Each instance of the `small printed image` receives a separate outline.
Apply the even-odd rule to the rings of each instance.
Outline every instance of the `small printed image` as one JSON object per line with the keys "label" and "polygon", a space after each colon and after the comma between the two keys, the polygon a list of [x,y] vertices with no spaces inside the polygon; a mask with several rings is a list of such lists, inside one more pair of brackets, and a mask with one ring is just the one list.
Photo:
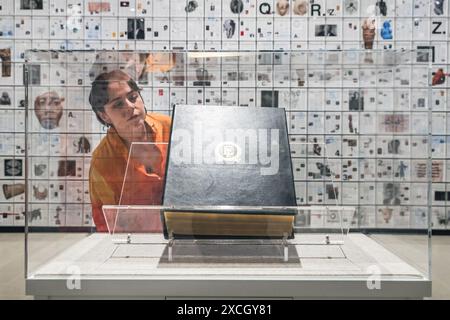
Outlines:
{"label": "small printed image", "polygon": [[41,83],[41,66],[36,64],[32,65],[29,65],[29,80],[31,85],[40,85]]}
{"label": "small printed image", "polygon": [[11,69],[12,65],[11,60],[11,49],[9,48],[3,48],[5,49],[0,49],[1,69],[1,76],[4,77],[11,77]]}
{"label": "small printed image", "polygon": [[39,163],[34,165],[34,175],[38,177],[42,176],[47,170],[47,165],[42,163]]}
{"label": "small printed image", "polygon": [[[427,161],[423,160],[425,161],[416,161],[413,168],[413,173],[416,179],[425,180],[427,179]],[[444,173],[444,166],[442,161],[433,161],[432,164],[432,181],[435,182],[441,182],[443,181]]]}
{"label": "small printed image", "polygon": [[450,201],[450,192],[440,191],[435,191],[434,196],[434,201]]}
{"label": "small printed image", "polygon": [[356,0],[345,0],[344,3],[345,12],[348,14],[353,14],[357,12],[358,10],[358,1]]}
{"label": "small printed image", "polygon": [[275,90],[276,91],[261,91],[261,107],[269,107],[278,108],[278,96],[279,92]]}
{"label": "small printed image", "polygon": [[196,79],[193,83],[194,86],[210,86],[211,84],[212,83],[208,80],[212,79],[207,69],[203,68],[197,68],[195,71],[195,75]]}
{"label": "small printed image", "polygon": [[337,37],[337,25],[324,24],[322,25],[316,25],[315,28],[315,36],[318,37]]}
{"label": "small printed image", "polygon": [[186,6],[185,8],[185,12],[189,13],[193,12],[197,9],[198,5],[197,1],[193,0],[190,0]]}
{"label": "small printed image", "polygon": [[258,64],[261,65],[281,65],[282,63],[282,54],[278,53],[267,52],[263,52],[263,53],[258,54]]}
{"label": "small printed image", "polygon": [[4,162],[4,176],[8,177],[21,176],[23,175],[23,161],[20,159],[5,159]]}
{"label": "small printed image", "polygon": [[49,194],[48,189],[44,184],[38,183],[40,184],[34,185],[33,186],[33,195],[36,200],[46,200]]}
{"label": "small printed image", "polygon": [[294,0],[293,5],[293,11],[294,15],[304,16],[304,15],[308,13],[308,8],[309,4],[307,0]]}
{"label": "small printed image", "polygon": [[[336,187],[332,184],[327,184],[326,187],[326,192],[329,200],[334,200],[338,199],[339,191],[338,187]],[[333,213],[336,214],[336,212]]]}
{"label": "small printed image", "polygon": [[287,0],[278,0],[276,4],[276,13],[281,16],[285,16],[288,13],[289,9],[289,1]]}
{"label": "small printed image", "polygon": [[400,205],[401,202],[400,197],[400,190],[399,184],[391,183],[384,183],[383,186],[383,204],[386,205]]}
{"label": "small printed image", "polygon": [[3,184],[2,189],[3,187],[3,192],[5,199],[9,199],[22,194],[25,192],[25,184],[21,183],[17,183],[15,184]]}
{"label": "small printed image", "polygon": [[91,146],[89,140],[85,137],[83,136],[79,138],[76,143],[77,149],[77,153],[89,153],[91,150]]}
{"label": "small printed image", "polygon": [[381,223],[386,224],[388,225],[392,223],[392,219],[394,210],[393,208],[389,208],[385,207],[387,208],[382,208],[378,210],[379,214],[378,221],[383,222]]}
{"label": "small printed image", "polygon": [[57,174],[59,177],[70,176],[76,176],[76,161],[74,160],[59,160],[58,163],[58,170]]}
{"label": "small printed image", "polygon": [[434,8],[433,10],[436,15],[443,15],[444,13],[444,1],[442,0],[434,0]]}
{"label": "small printed image", "polygon": [[308,227],[310,224],[310,213],[309,211],[299,210],[299,211],[295,217],[295,221],[294,223],[296,227]]}
{"label": "small printed image", "polygon": [[230,8],[232,12],[236,14],[240,14],[243,10],[243,1],[241,0],[231,0],[230,4]]}
{"label": "small printed image", "polygon": [[88,2],[88,10],[91,14],[95,13],[98,14],[102,12],[110,12],[111,10],[111,5],[110,3],[105,1],[106,2]]}
{"label": "small printed image", "polygon": [[401,143],[399,139],[393,139],[389,141],[387,145],[388,149],[388,154],[399,154],[400,150]]}
{"label": "small printed image", "polygon": [[0,105],[5,106],[11,106],[11,99],[8,92],[4,91],[3,91],[0,96]]}
{"label": "small printed image", "polygon": [[436,62],[435,61],[435,47],[433,46],[418,46],[417,49],[417,57],[416,61],[420,63]]}
{"label": "small printed image", "polygon": [[359,91],[350,91],[349,94],[349,110],[352,111],[364,111],[364,98]]}
{"label": "small printed image", "polygon": [[231,39],[234,36],[236,28],[236,24],[234,20],[230,19],[224,21],[223,26],[227,39]]}
{"label": "small printed image", "polygon": [[23,10],[42,10],[43,8],[43,0],[20,0],[20,9]]}
{"label": "small printed image", "polygon": [[444,178],[444,166],[442,161],[433,161],[432,164],[432,181],[435,182],[442,182]]}
{"label": "small printed image", "polygon": [[[28,212],[27,211],[28,221],[31,222],[32,222],[36,220],[42,220],[42,212],[40,208],[36,209],[34,209]],[[25,212],[22,213],[25,214]]]}
{"label": "small printed image", "polygon": [[340,216],[340,214],[336,211],[331,211],[326,214],[326,222],[329,223],[334,223],[339,222]]}
{"label": "small printed image", "polygon": [[399,114],[387,114],[383,115],[380,115],[379,122],[380,120],[380,129],[385,132],[388,133],[400,133],[407,132],[409,128],[409,115]]}
{"label": "small printed image", "polygon": [[130,39],[137,39],[137,40],[141,39],[145,39],[145,20],[143,19],[139,19],[129,18],[128,21],[127,38]]}
{"label": "small printed image", "polygon": [[36,97],[34,103],[34,111],[37,118],[42,128],[51,130],[59,127],[60,121],[62,117],[65,98],[60,96],[57,92],[51,91],[42,94]]}

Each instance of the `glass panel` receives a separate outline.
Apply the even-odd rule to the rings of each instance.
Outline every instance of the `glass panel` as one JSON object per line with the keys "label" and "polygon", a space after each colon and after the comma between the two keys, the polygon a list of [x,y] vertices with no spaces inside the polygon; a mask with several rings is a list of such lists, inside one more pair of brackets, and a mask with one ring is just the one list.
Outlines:
{"label": "glass panel", "polygon": [[[285,279],[322,279],[332,276],[339,280],[354,278],[362,284],[375,272],[383,280],[425,280],[430,278],[430,231],[432,221],[438,223],[447,215],[443,209],[448,197],[445,175],[445,139],[439,126],[431,128],[431,109],[436,100],[431,93],[430,64],[425,52],[384,50],[320,51],[220,51],[69,51],[65,52],[27,51],[25,70],[27,102],[25,128],[24,185],[11,181],[3,187],[5,198],[24,193],[26,208],[16,210],[26,212],[27,262],[29,281],[51,277],[67,277],[75,265],[81,278],[96,275],[124,276],[153,275],[172,277],[179,262],[184,274],[231,275],[237,273],[261,277],[276,274]],[[41,253],[36,248],[41,238],[39,234],[50,223],[56,243]],[[19,162],[5,162],[12,173],[18,170]],[[436,114],[435,123],[445,125]]]}

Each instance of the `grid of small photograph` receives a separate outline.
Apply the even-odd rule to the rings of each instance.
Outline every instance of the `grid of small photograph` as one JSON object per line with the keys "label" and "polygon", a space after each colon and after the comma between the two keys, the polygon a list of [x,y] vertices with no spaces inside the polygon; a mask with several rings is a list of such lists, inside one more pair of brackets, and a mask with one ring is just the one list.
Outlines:
{"label": "grid of small photograph", "polygon": [[[197,104],[281,107],[286,109],[292,150],[298,204],[336,203],[355,206],[358,210],[357,228],[420,228],[424,227],[427,209],[420,197],[426,194],[426,127],[423,111],[433,106],[433,228],[447,228],[450,206],[448,147],[448,82],[450,42],[448,38],[449,5],[447,1],[425,0],[196,0],[177,1],[173,0],[88,1],[84,0],[0,0],[0,55],[2,70],[0,80],[0,176],[3,191],[0,195],[0,226],[24,225],[25,92],[23,70],[26,50],[136,50],[140,52],[165,50],[266,51],[293,52],[297,50],[427,50],[417,56],[412,67],[392,69],[392,74],[365,75],[361,66],[346,67],[341,75],[326,74],[305,68],[295,68],[283,54],[263,55],[255,62],[258,72],[241,66],[233,69],[206,64],[187,70],[192,76],[183,84],[152,76],[138,79],[148,111],[170,114],[174,104]],[[89,57],[89,64],[83,57],[54,55],[52,66],[36,63],[30,67],[30,127],[33,131],[30,169],[33,180],[29,193],[32,205],[28,213],[31,226],[92,226],[88,181],[90,155],[106,132],[96,119],[88,102],[91,78],[101,57]],[[417,82],[427,76],[428,62],[433,63],[432,94]],[[69,71],[56,61],[79,58],[79,68]],[[315,81],[324,81],[320,77],[344,79],[339,83],[320,87]],[[290,68],[289,78],[297,82],[283,80],[280,66]],[[301,219],[305,225],[315,226],[314,219]],[[327,180],[331,174],[335,182],[331,185]],[[372,87],[370,82],[386,79]],[[52,105],[52,112],[45,111]]]}

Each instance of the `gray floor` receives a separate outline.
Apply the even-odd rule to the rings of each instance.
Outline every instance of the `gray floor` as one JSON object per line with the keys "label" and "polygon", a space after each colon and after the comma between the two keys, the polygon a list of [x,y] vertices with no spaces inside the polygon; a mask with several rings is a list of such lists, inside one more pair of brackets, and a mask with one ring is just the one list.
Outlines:
{"label": "gray floor", "polygon": [[[24,235],[19,233],[0,233],[0,299],[31,299],[32,297],[25,295],[24,274]],[[433,299],[450,299],[450,236],[434,236],[433,241],[432,253],[433,259]],[[31,246],[31,260],[34,264],[38,264],[47,260],[49,256],[66,248],[71,244],[76,242],[85,236],[84,234],[71,234],[53,233],[51,234],[33,234],[30,240]],[[418,239],[414,236],[404,236],[378,235],[373,237],[381,243],[386,245],[394,252],[398,254],[406,261],[421,265],[426,265],[423,256],[424,244],[423,237]]]}

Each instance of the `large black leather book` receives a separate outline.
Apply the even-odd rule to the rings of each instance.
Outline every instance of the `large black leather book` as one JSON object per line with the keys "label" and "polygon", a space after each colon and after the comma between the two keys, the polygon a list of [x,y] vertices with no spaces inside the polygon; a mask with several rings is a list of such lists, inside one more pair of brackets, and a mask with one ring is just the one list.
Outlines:
{"label": "large black leather book", "polygon": [[[296,201],[287,130],[285,110],[281,108],[263,108],[208,106],[176,106],[173,113],[171,138],[170,142],[163,200],[164,205],[181,207],[206,206],[296,206]],[[179,237],[234,238],[276,238],[293,235],[293,221],[296,210],[276,210],[268,208],[267,210],[222,210],[218,208],[211,210],[192,210],[166,210],[162,214],[165,236]]]}

